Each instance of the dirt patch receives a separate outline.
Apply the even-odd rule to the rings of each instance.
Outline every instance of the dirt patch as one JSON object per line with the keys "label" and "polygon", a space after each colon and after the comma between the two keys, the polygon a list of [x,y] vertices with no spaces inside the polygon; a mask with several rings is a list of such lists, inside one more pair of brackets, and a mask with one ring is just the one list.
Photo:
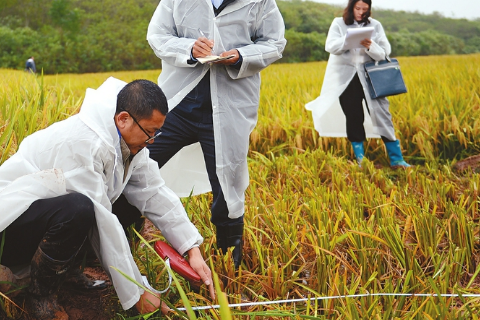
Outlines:
{"label": "dirt patch", "polygon": [[87,267],[84,272],[89,278],[97,280],[105,280],[108,286],[102,290],[78,290],[66,285],[61,288],[59,295],[59,302],[64,308],[68,315],[70,320],[96,319],[101,320],[109,320],[114,318],[115,314],[118,310],[118,306],[115,302],[115,292],[107,275],[101,267]]}
{"label": "dirt patch", "polygon": [[453,168],[457,171],[464,171],[469,169],[469,168],[474,172],[480,172],[480,155],[475,155],[477,156],[472,156],[458,162],[454,164]]}
{"label": "dirt patch", "polygon": [[[69,320],[109,320],[114,319],[116,314],[123,311],[119,303],[114,289],[105,271],[100,267],[86,267],[84,272],[89,278],[97,280],[104,280],[107,284],[107,288],[100,290],[82,290],[76,289],[66,284],[62,285],[58,294],[58,299],[59,303],[65,310],[69,316]],[[23,311],[10,305],[9,311],[10,315],[8,316],[3,312],[0,313],[0,319],[33,320]],[[21,293],[12,300],[23,309],[24,304],[25,294]]]}
{"label": "dirt patch", "polygon": [[153,224],[150,220],[146,219],[145,220],[142,229],[140,233],[143,238],[147,241],[150,241],[156,238],[157,238],[160,233],[160,232]]}
{"label": "dirt patch", "polygon": [[[105,289],[97,290],[99,289],[84,290],[73,287],[67,283],[63,284],[60,289],[58,295],[59,304],[63,307],[69,316],[69,320],[109,320],[117,318],[117,314],[121,314],[125,317],[130,316],[134,316],[138,314],[134,308],[125,312],[119,302],[118,298],[109,278],[96,257],[91,255],[87,260],[87,267],[85,267],[84,274],[89,278],[95,280],[104,280],[107,285]],[[24,306],[25,293],[21,292],[16,296],[11,299],[21,308],[15,307],[13,304],[7,302],[6,308],[8,315],[0,308],[0,319],[33,320],[25,312],[21,310]],[[153,239],[159,232],[149,220],[145,218],[145,224],[141,231],[141,235],[148,240]]]}

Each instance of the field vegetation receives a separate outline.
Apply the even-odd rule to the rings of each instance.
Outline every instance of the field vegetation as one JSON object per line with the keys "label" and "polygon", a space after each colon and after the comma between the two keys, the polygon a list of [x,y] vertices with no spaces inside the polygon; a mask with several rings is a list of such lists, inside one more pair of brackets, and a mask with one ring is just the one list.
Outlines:
{"label": "field vegetation", "polygon": [[[416,167],[403,171],[390,169],[382,140],[369,139],[367,147],[367,159],[360,168],[351,161],[353,155],[347,139],[317,137],[310,114],[304,108],[304,104],[319,95],[326,63],[276,64],[262,72],[262,92],[258,125],[252,133],[249,159],[250,185],[246,194],[246,226],[244,247],[245,259],[237,275],[229,256],[215,256],[215,231],[209,220],[210,194],[183,199],[192,220],[206,240],[201,248],[219,279],[218,283],[230,303],[253,302],[359,294],[454,294],[460,296],[365,296],[357,298],[342,298],[226,309],[224,300],[222,310],[182,311],[191,318],[214,319],[281,319],[477,319],[480,311],[480,296],[467,296],[480,294],[480,194],[480,173],[473,170],[459,172],[452,169],[457,161],[480,153],[480,54],[399,58],[409,93],[390,98],[394,123],[406,160]],[[78,112],[86,87],[96,88],[110,75],[126,81],[143,78],[155,81],[160,70],[76,75],[36,76],[18,71],[0,70],[0,143],[2,162],[15,152],[22,139],[27,135]],[[190,290],[187,282],[180,282],[164,298],[175,307],[183,307],[182,292],[192,307],[211,304],[204,286],[198,294]],[[165,279],[161,264],[153,253],[140,246],[133,250],[144,272],[150,274],[151,282],[161,287]],[[132,317],[128,312],[116,315],[118,319]],[[149,241],[161,239],[161,235],[154,232]]]}

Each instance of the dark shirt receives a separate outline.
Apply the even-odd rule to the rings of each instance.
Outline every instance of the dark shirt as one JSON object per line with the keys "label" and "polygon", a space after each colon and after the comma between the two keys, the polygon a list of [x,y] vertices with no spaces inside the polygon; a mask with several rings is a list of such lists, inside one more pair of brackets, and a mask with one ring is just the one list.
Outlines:
{"label": "dark shirt", "polygon": [[26,63],[26,65],[25,70],[28,71],[35,73],[36,73],[36,67],[34,61],[30,59],[28,59]]}
{"label": "dark shirt", "polygon": [[171,112],[179,115],[191,121],[209,124],[213,123],[212,109],[210,89],[210,72],[207,72],[201,80],[194,89],[188,93],[185,97]]}
{"label": "dark shirt", "polygon": [[224,0],[218,9],[213,6],[214,12],[216,17],[227,5],[228,5],[232,3],[237,0]]}
{"label": "dark shirt", "polygon": [[[194,122],[198,122],[208,124],[212,124],[213,122],[211,97],[210,86],[210,71],[208,71],[194,89],[188,93],[185,97],[171,112],[172,112]],[[218,9],[213,6],[215,17],[228,5],[237,0],[224,0]],[[243,60],[241,54],[236,64],[229,66],[239,70]],[[193,64],[197,62],[195,58],[191,57],[191,60],[186,63]]]}

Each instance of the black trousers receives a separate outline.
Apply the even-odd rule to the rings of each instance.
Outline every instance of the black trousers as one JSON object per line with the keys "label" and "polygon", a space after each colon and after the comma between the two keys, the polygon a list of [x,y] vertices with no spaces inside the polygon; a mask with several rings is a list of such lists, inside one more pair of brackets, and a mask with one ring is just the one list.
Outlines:
{"label": "black trousers", "polygon": [[[346,119],[347,137],[350,142],[361,142],[366,140],[366,136],[364,126],[364,112],[362,102],[365,98],[364,91],[357,73],[355,75],[343,93],[339,97],[340,104],[345,115]],[[385,142],[390,142],[390,140],[382,136],[382,140]]]}
{"label": "black trousers", "polygon": [[162,135],[155,139],[154,143],[147,146],[150,152],[150,157],[156,161],[160,168],[181,149],[185,146],[198,142],[200,143],[203,153],[207,171],[213,194],[213,201],[211,209],[212,216],[211,221],[216,227],[243,224],[243,216],[232,220],[228,216],[228,207],[216,173],[215,146],[213,124],[209,121],[201,121],[200,115],[197,121],[193,121],[173,111],[168,113],[164,124],[162,128]]}
{"label": "black trousers", "polygon": [[[61,261],[69,260],[79,251],[86,240],[89,231],[95,222],[94,205],[88,197],[79,193],[73,193],[53,198],[37,200],[19,217],[2,232],[0,236],[5,235],[4,249],[0,263],[8,267],[30,263],[33,256],[38,247],[51,258]],[[117,217],[126,231],[128,226],[141,220],[141,214],[134,206],[130,205],[123,195],[114,203],[112,211],[118,213]]]}

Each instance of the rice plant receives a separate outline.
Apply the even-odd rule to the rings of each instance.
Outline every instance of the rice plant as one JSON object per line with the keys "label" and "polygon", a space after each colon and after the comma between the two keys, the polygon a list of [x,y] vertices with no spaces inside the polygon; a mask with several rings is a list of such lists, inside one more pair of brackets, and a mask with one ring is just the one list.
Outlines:
{"label": "rice plant", "polygon": [[[214,227],[209,220],[210,193],[184,200],[191,219],[205,239],[201,250],[218,277],[217,290],[227,293],[221,309],[198,310],[194,317],[205,319],[225,319],[229,312],[234,319],[333,319],[478,319],[480,298],[468,296],[480,293],[480,256],[479,197],[480,175],[474,171],[456,172],[451,167],[456,161],[480,152],[480,96],[480,55],[476,55],[399,58],[410,93],[390,98],[394,123],[407,160],[418,166],[405,171],[390,170],[382,141],[370,138],[367,148],[367,159],[360,168],[353,163],[350,147],[345,139],[317,137],[311,117],[303,106],[319,94],[326,63],[276,64],[262,72],[262,91],[258,125],[252,133],[249,159],[250,185],[246,193],[244,260],[239,271],[235,273],[230,255],[221,256],[216,253]],[[22,72],[2,70],[0,74],[0,144],[3,161],[11,155],[26,135],[77,112],[87,87],[95,88],[112,75],[126,81],[143,78],[155,81],[160,71],[125,72],[113,74],[40,76],[35,78]],[[140,246],[133,252],[142,270],[162,286],[164,271],[156,257]],[[190,290],[188,283],[179,279],[179,284],[192,307],[210,305],[205,286],[198,293]],[[178,308],[185,306],[174,288],[168,301]],[[227,303],[258,303],[246,306],[224,309]],[[301,302],[273,304],[269,301],[293,300]]]}

